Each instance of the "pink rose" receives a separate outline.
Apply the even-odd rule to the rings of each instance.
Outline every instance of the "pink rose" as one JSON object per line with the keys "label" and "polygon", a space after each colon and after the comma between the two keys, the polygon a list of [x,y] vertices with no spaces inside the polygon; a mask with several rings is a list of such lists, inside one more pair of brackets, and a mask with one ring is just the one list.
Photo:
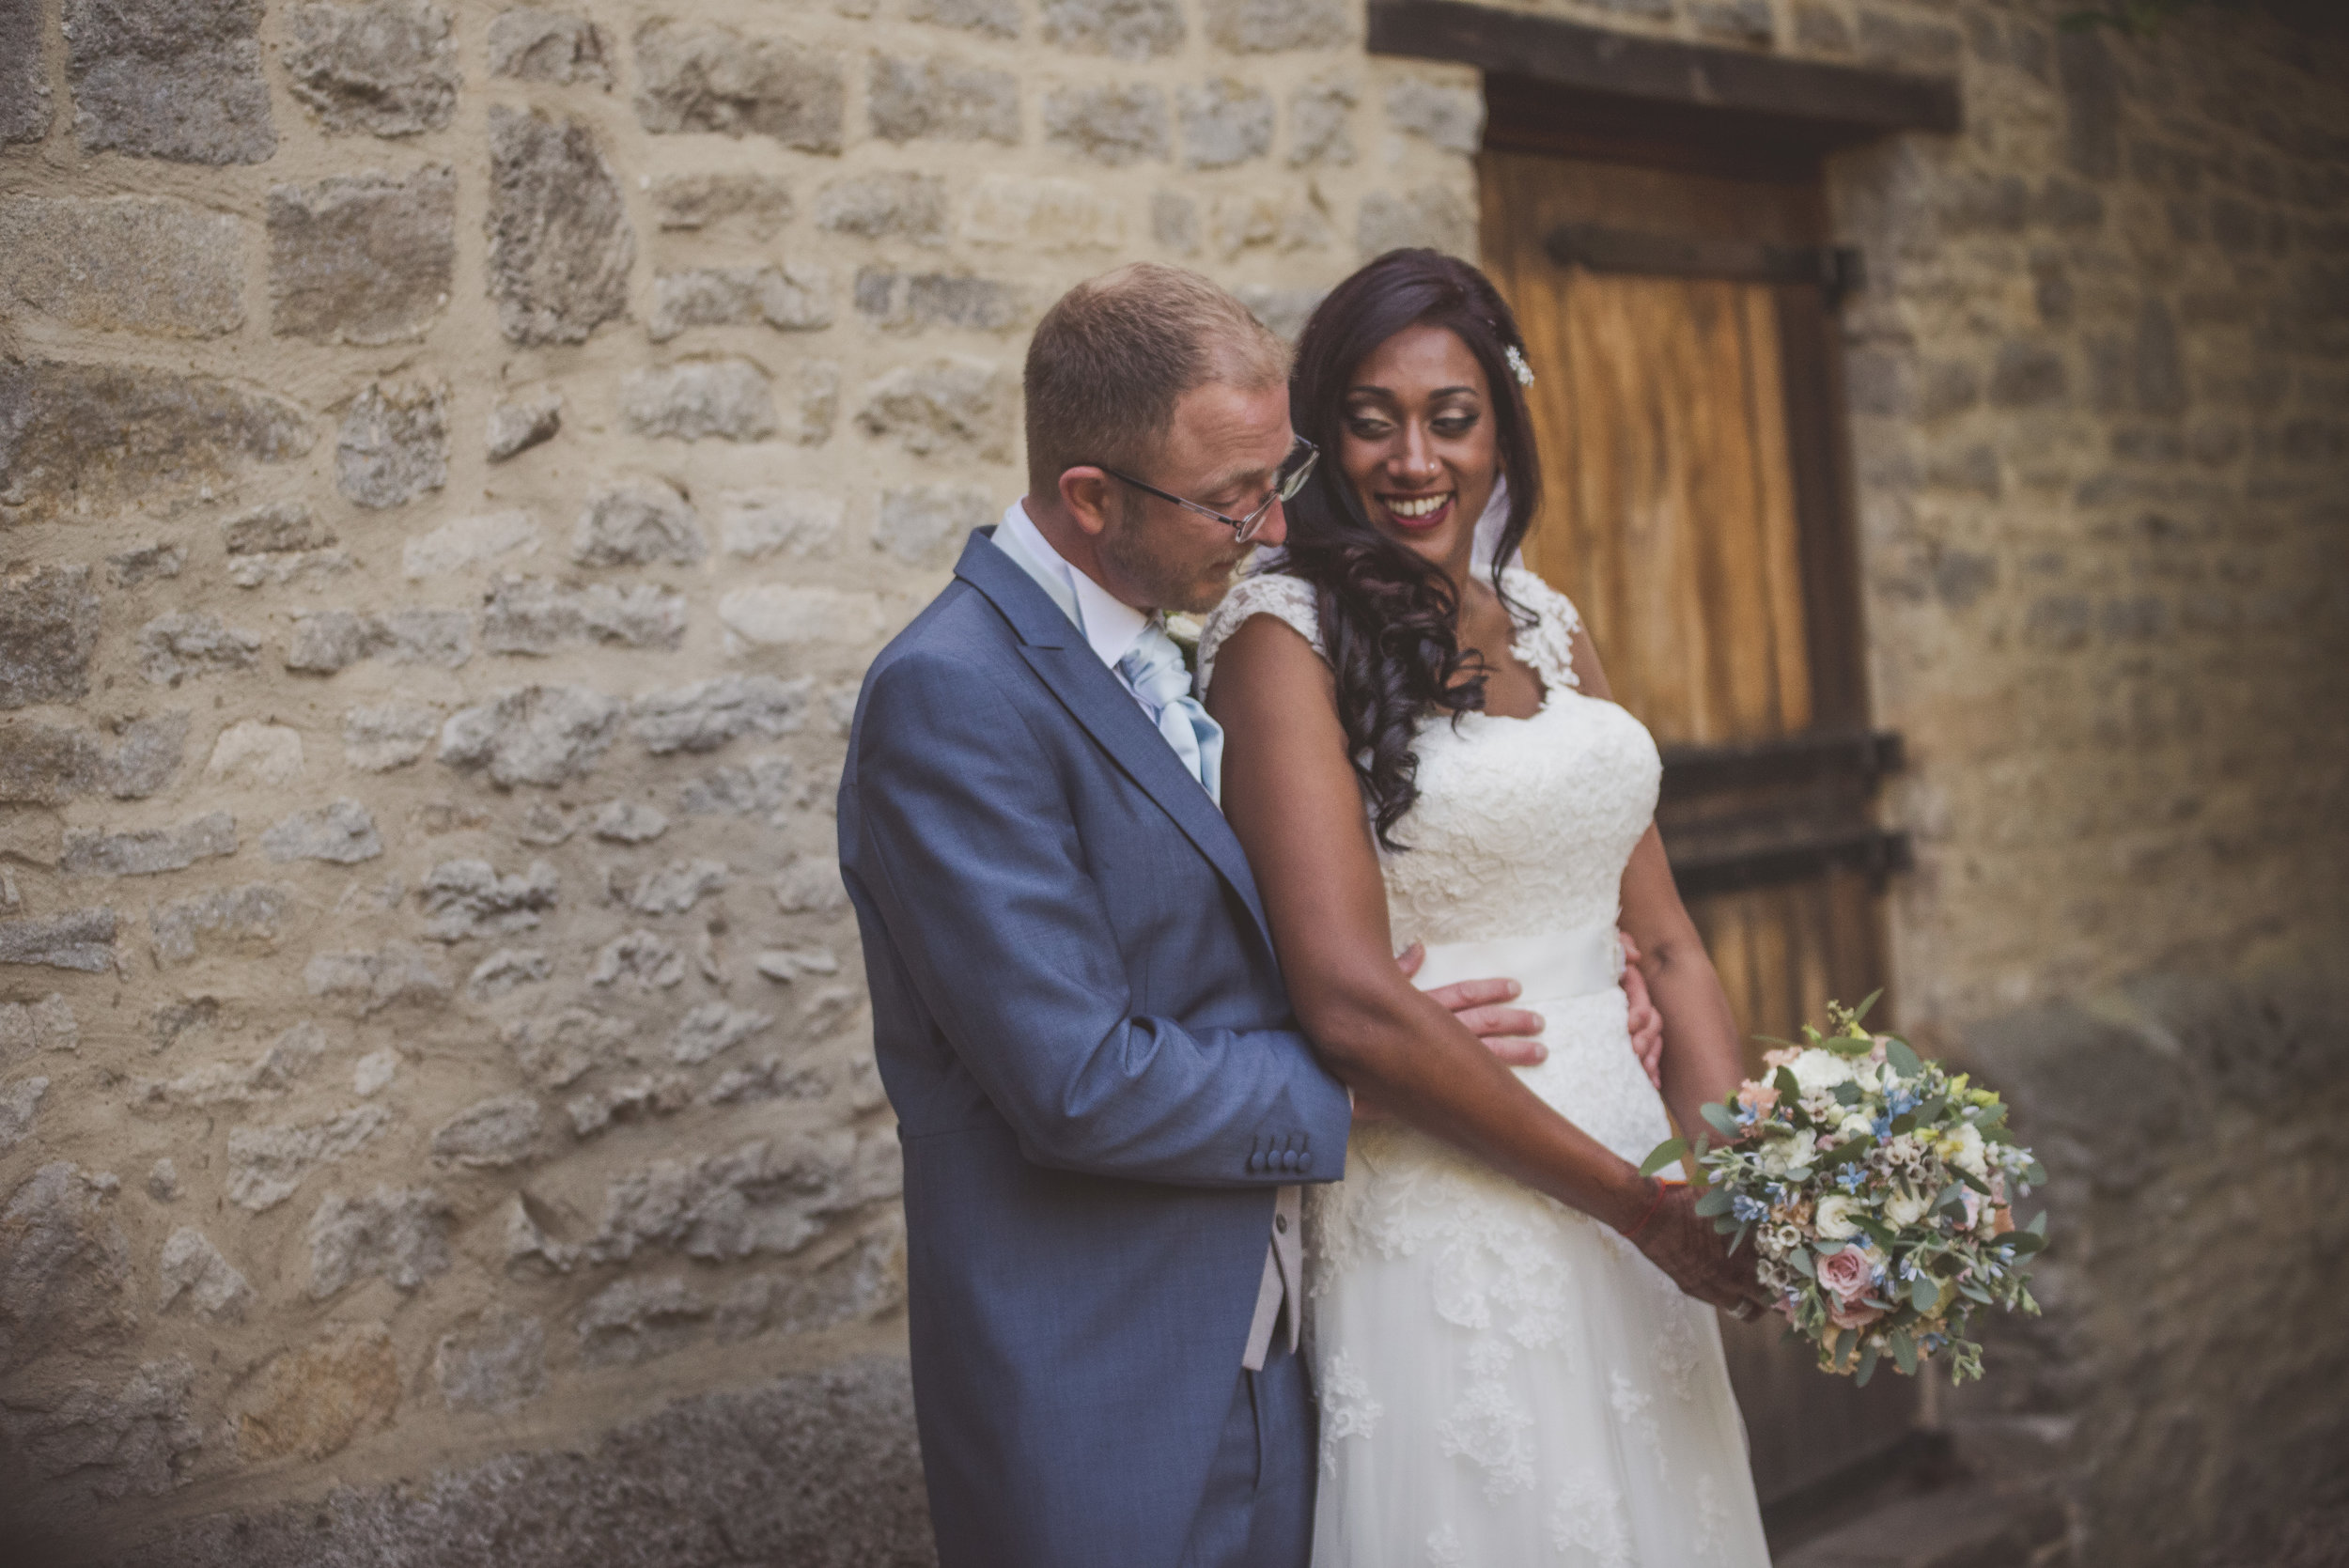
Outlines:
{"label": "pink rose", "polygon": [[1872,1306],[1843,1304],[1829,1307],[1828,1319],[1835,1327],[1845,1329],[1863,1329],[1882,1316],[1882,1311]]}
{"label": "pink rose", "polygon": [[1798,1049],[1792,1048],[1781,1048],[1766,1051],[1762,1058],[1766,1068],[1774,1069],[1790,1066],[1800,1053]]}
{"label": "pink rose", "polygon": [[1868,1292],[1873,1281],[1873,1271],[1865,1255],[1857,1248],[1847,1247],[1840,1252],[1818,1260],[1817,1278],[1822,1287],[1833,1295],[1845,1309]]}
{"label": "pink rose", "polygon": [[1779,1092],[1774,1086],[1758,1082],[1748,1082],[1742,1086],[1738,1094],[1738,1099],[1758,1117],[1767,1116],[1778,1101]]}

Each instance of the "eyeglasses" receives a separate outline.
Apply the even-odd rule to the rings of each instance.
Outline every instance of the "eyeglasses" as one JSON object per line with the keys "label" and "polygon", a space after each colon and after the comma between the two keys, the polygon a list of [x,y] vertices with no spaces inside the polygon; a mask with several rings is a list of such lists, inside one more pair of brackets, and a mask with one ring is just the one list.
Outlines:
{"label": "eyeglasses", "polygon": [[1235,531],[1236,542],[1245,543],[1254,537],[1274,505],[1292,500],[1302,489],[1317,464],[1318,449],[1307,439],[1299,436],[1276,473],[1272,493],[1243,518],[1236,518],[1176,495],[1113,468],[1103,467],[1103,472],[1136,489],[1227,525]]}

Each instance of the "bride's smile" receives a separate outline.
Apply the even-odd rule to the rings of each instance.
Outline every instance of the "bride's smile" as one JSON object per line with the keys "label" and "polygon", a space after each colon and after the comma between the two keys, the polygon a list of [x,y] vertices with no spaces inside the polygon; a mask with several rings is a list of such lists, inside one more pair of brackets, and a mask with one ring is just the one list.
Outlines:
{"label": "bride's smile", "polygon": [[1489,391],[1484,368],[1458,335],[1441,327],[1421,322],[1397,333],[1364,356],[1345,396],[1338,464],[1373,528],[1438,564],[1464,577],[1475,526],[1492,492],[1500,455],[1488,411]]}

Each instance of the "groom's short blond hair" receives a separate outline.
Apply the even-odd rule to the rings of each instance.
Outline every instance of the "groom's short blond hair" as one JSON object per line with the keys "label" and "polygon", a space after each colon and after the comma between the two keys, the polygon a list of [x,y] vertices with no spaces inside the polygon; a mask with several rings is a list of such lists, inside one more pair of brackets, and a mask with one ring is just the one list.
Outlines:
{"label": "groom's short blond hair", "polygon": [[1201,385],[1221,384],[1253,391],[1286,380],[1289,349],[1228,292],[1195,272],[1144,261],[1123,267],[1076,286],[1050,309],[1032,338],[1023,373],[1030,489],[1049,493],[1069,467],[1096,464],[1135,470],[1145,465],[1171,427],[1177,400]]}

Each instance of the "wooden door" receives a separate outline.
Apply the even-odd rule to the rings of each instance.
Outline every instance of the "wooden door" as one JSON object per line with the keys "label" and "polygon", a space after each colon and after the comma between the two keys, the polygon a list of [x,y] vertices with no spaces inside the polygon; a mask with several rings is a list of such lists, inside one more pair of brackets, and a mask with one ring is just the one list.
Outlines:
{"label": "wooden door", "polygon": [[[1853,1001],[1886,985],[1878,893],[1900,843],[1875,829],[1871,800],[1877,772],[1897,762],[1897,745],[1868,729],[1842,457],[1830,309],[1843,263],[1822,246],[1824,211],[1815,179],[1746,177],[1491,149],[1480,158],[1485,266],[1517,312],[1536,377],[1530,396],[1545,465],[1546,502],[1527,544],[1528,565],[1574,599],[1587,621],[1618,699],[1654,732],[1667,761],[1659,820],[1675,873],[1745,1034],[1790,1035],[1831,997]],[[1881,1378],[1865,1390],[1820,1375],[1769,1327],[1723,1322],[1765,1502],[1789,1498],[1897,1443],[1912,1422],[1913,1384]]]}

